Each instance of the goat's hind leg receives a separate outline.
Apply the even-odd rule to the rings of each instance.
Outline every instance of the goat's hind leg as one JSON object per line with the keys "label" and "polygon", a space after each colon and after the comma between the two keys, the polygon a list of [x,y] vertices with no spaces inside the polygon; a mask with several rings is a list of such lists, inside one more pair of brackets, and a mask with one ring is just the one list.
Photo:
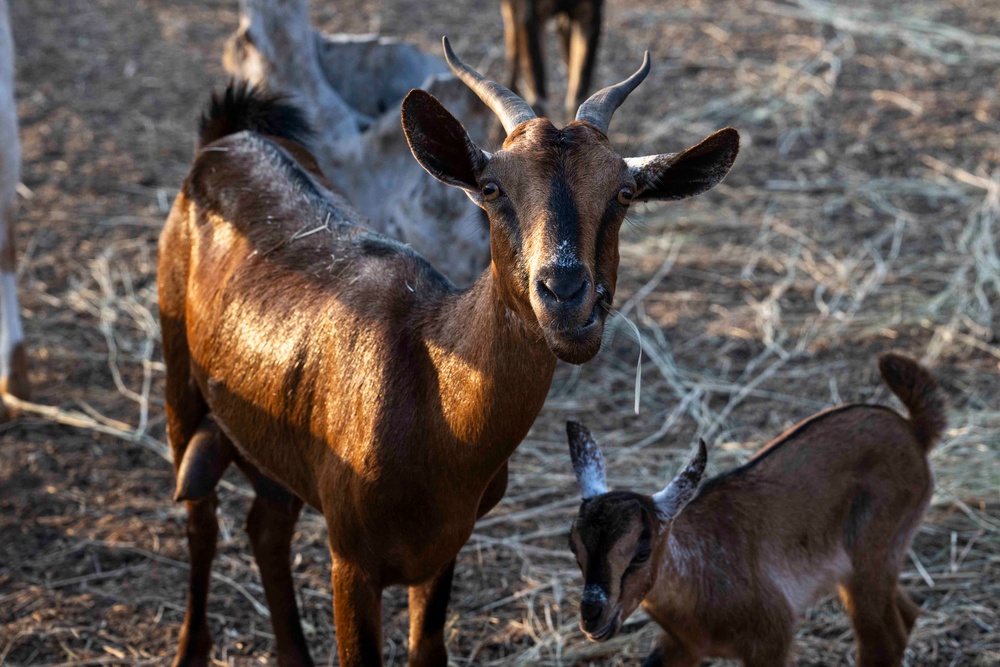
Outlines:
{"label": "goat's hind leg", "polygon": [[[167,433],[176,472],[180,478],[189,447],[197,433],[205,441],[211,442],[214,425],[206,420],[208,407],[191,375],[192,361],[187,339],[186,316],[186,288],[188,261],[183,249],[187,248],[186,219],[182,210],[175,208],[167,219],[161,239],[161,248],[171,247],[181,251],[175,256],[161,252],[158,268],[158,289],[162,344],[166,370],[165,400]],[[213,485],[200,487],[187,498],[187,533],[190,555],[189,587],[186,613],[180,635],[175,667],[198,667],[209,664],[211,641],[207,624],[207,600],[218,531],[216,515],[217,501]]]}
{"label": "goat's hind leg", "polygon": [[173,667],[202,667],[210,664],[209,658],[212,642],[207,623],[207,603],[212,564],[215,555],[218,530],[216,515],[217,498],[214,491],[198,501],[186,501],[188,515],[187,530],[190,558],[189,587],[185,618],[180,632],[178,653]]}
{"label": "goat's hind leg", "polygon": [[[187,442],[188,447],[175,449],[174,458],[177,471],[179,499],[184,499],[187,507],[187,534],[190,557],[189,585],[186,614],[180,634],[178,653],[174,663],[174,667],[200,667],[208,664],[212,643],[207,623],[207,607],[212,565],[215,555],[218,531],[216,513],[218,501],[214,489],[214,485],[184,484],[185,478],[201,481],[204,477],[198,474],[198,470],[205,467],[203,454],[205,443],[219,443],[214,431],[218,429],[211,422],[203,421],[201,426]],[[189,424],[178,418],[178,411],[172,410],[168,419],[168,428],[173,436],[182,437],[189,429]]]}
{"label": "goat's hind leg", "polygon": [[410,587],[409,592],[410,638],[408,667],[445,667],[449,661],[444,641],[444,630],[455,565],[454,559],[431,580],[422,584]]}
{"label": "goat's hind leg", "polygon": [[247,518],[247,528],[254,556],[259,568],[272,621],[278,655],[278,664],[282,667],[311,667],[313,664],[303,632],[290,568],[291,544],[297,520],[304,502],[241,458],[238,465],[252,482],[256,495]]}

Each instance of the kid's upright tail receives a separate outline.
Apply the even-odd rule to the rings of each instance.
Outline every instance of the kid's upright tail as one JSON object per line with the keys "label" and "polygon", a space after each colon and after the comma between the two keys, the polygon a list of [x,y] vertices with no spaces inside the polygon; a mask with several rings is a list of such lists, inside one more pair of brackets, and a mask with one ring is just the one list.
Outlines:
{"label": "kid's upright tail", "polygon": [[926,453],[938,442],[947,426],[946,402],[935,378],[928,370],[911,358],[894,352],[882,354],[879,360],[879,369],[884,380],[893,392],[907,407],[916,438]]}

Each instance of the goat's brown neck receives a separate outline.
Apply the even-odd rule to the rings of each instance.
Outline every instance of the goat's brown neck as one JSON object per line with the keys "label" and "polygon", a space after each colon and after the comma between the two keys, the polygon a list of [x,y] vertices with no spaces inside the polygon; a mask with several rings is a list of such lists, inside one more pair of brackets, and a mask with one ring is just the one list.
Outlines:
{"label": "goat's brown neck", "polygon": [[525,435],[541,409],[548,391],[557,360],[534,325],[526,323],[504,303],[493,270],[488,269],[471,288],[445,299],[438,310],[428,315],[424,337],[428,352],[436,369],[443,417],[450,432],[461,446],[462,451],[453,453],[453,465],[472,464],[490,475],[507,459]]}

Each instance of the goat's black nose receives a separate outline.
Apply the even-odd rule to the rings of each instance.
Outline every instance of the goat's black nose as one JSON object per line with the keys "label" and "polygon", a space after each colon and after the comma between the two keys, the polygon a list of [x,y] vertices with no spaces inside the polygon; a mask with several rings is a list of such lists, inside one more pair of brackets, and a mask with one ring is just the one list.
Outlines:
{"label": "goat's black nose", "polygon": [[538,276],[537,289],[539,296],[546,300],[557,302],[562,305],[572,305],[586,297],[590,281],[586,270],[581,264],[568,267],[560,267],[544,272]]}
{"label": "goat's black nose", "polygon": [[603,602],[587,599],[582,599],[580,606],[581,619],[585,624],[589,624],[598,621],[604,609]]}

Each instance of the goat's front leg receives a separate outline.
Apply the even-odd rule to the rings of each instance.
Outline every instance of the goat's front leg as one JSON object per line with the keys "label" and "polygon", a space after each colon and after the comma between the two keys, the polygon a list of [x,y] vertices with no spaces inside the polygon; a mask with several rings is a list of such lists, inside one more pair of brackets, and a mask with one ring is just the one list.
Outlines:
{"label": "goat's front leg", "polygon": [[455,564],[454,560],[446,566],[430,581],[409,588],[410,635],[409,640],[409,667],[445,667],[448,661],[444,638],[444,629]]}
{"label": "goat's front leg", "polygon": [[381,595],[383,587],[357,565],[341,558],[336,553],[332,553],[332,574],[334,597],[335,627],[338,645],[338,653],[341,667],[368,667],[382,665]]}

